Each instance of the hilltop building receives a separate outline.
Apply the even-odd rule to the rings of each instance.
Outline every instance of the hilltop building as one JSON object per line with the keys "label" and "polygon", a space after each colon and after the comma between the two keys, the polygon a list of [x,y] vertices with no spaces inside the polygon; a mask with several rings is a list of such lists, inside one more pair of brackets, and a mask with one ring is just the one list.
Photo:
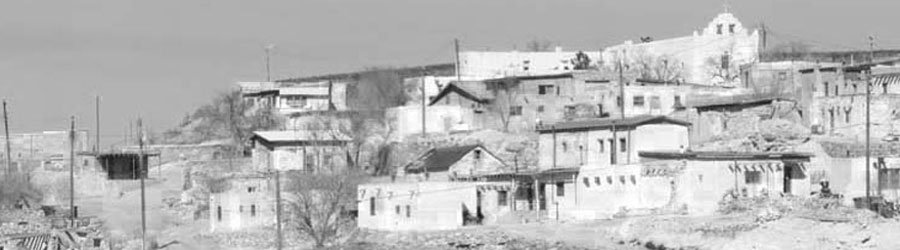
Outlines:
{"label": "hilltop building", "polygon": [[742,24],[733,14],[726,12],[718,15],[700,31],[694,31],[693,35],[668,39],[644,41],[637,43],[629,40],[622,44],[608,47],[602,51],[602,62],[605,67],[614,68],[620,62],[629,68],[638,68],[644,65],[658,65],[653,67],[678,68],[681,72],[680,81],[709,85],[718,85],[738,87],[742,85],[739,78],[740,66],[758,61],[759,47],[759,31],[751,31],[745,28]]}

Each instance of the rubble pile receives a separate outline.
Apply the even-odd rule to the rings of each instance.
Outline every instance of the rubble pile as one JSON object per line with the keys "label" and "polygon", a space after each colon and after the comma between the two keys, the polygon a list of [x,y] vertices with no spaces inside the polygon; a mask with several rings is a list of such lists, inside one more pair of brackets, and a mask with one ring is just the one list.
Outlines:
{"label": "rubble pile", "polygon": [[2,209],[0,212],[0,236],[9,235],[25,234],[46,232],[46,231],[50,230],[50,223],[44,216],[44,212],[40,210],[16,209]]}
{"label": "rubble pile", "polygon": [[433,232],[407,233],[396,233],[365,231],[360,233],[355,239],[341,246],[340,249],[371,249],[376,250],[411,249],[439,250],[448,249],[498,250],[513,249],[542,249],[573,250],[589,249],[565,244],[558,242],[552,242],[536,239],[528,239],[510,235],[501,231],[485,228],[480,229]]}
{"label": "rubble pile", "polygon": [[[215,242],[221,246],[228,246],[228,248],[245,249],[274,249],[276,246],[276,232],[274,228],[268,227],[252,230],[248,230],[228,232],[216,232],[200,234],[196,237],[206,240],[210,242]],[[300,249],[309,245],[309,241],[305,240],[306,237],[302,237],[294,231],[285,229],[284,234],[284,246],[288,249]]]}
{"label": "rubble pile", "polygon": [[742,130],[730,130],[728,134],[716,138],[711,141],[702,144],[698,146],[698,150],[705,151],[761,152],[778,152],[791,151],[794,147],[802,144],[809,140],[810,136],[810,131],[801,125],[782,119],[761,120],[756,127],[752,129]]}

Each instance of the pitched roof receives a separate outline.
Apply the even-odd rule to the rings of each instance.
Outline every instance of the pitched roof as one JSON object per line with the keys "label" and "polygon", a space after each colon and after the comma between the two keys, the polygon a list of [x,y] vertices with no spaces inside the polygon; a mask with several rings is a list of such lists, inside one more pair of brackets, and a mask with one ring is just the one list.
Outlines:
{"label": "pitched roof", "polygon": [[576,130],[603,130],[611,128],[615,125],[618,128],[624,128],[635,127],[647,124],[673,124],[685,126],[690,126],[692,123],[664,116],[642,115],[637,116],[627,117],[623,119],[615,118],[607,118],[583,120],[567,121],[549,125],[539,125],[536,130],[540,133],[547,133],[555,131]]}
{"label": "pitched roof", "polygon": [[261,140],[272,143],[275,142],[290,142],[313,141],[349,141],[353,139],[351,137],[337,130],[287,130],[283,131],[256,131],[250,140]]}
{"label": "pitched roof", "polygon": [[465,145],[461,146],[441,147],[431,149],[422,154],[415,160],[407,164],[404,168],[407,173],[436,172],[448,171],[451,166],[471,151],[477,148],[481,148],[482,151],[491,154],[490,152],[480,145]]}
{"label": "pitched roof", "polygon": [[[491,98],[485,97],[483,91],[479,91],[474,88],[474,86],[468,86],[459,82],[455,82],[449,84],[441,90],[439,94],[432,99],[429,105],[433,105],[450,93],[454,92],[467,99],[480,103],[485,103]],[[480,84],[482,82],[477,82]]]}

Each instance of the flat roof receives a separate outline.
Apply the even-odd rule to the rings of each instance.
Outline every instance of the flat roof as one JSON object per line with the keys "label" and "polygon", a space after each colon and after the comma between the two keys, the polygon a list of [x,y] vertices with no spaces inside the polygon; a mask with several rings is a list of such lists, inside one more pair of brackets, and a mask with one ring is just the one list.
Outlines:
{"label": "flat roof", "polygon": [[638,155],[645,158],[664,159],[679,159],[702,160],[773,160],[796,159],[807,159],[813,157],[813,154],[801,152],[746,152],[724,151],[645,151],[640,151]]}
{"label": "flat roof", "polygon": [[590,130],[604,130],[615,126],[624,128],[633,127],[648,124],[673,124],[685,126],[691,126],[690,122],[680,120],[663,116],[641,115],[639,116],[627,117],[623,119],[617,118],[606,118],[570,121],[566,121],[548,125],[539,125],[536,130],[540,133],[547,133],[555,131]]}

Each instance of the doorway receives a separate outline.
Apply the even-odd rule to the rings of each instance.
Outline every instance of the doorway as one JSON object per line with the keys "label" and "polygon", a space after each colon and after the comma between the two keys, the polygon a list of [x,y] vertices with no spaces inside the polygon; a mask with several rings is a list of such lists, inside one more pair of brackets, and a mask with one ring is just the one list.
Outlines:
{"label": "doorway", "polygon": [[790,166],[785,166],[784,170],[784,174],[783,193],[786,194],[791,194],[791,177],[793,176],[794,168]]}
{"label": "doorway", "polygon": [[542,183],[540,183],[538,189],[538,194],[537,194],[539,205],[539,210],[546,210],[546,191],[545,193],[546,188],[546,184]]}

